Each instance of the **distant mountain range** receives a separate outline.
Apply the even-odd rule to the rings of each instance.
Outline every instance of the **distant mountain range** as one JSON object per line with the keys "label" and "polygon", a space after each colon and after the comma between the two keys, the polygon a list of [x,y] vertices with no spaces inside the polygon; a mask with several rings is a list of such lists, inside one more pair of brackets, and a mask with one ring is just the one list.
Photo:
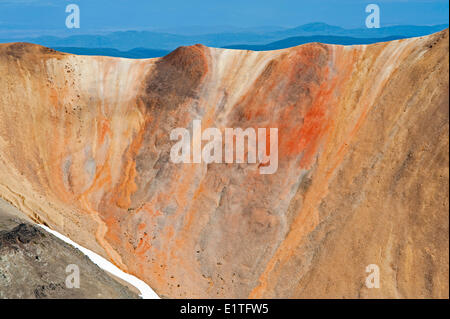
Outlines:
{"label": "distant mountain range", "polygon": [[[243,44],[228,46],[223,48],[245,50],[262,51],[283,49],[296,46],[307,43],[318,42],[329,44],[351,45],[360,44],[368,44],[380,42],[385,42],[404,38],[406,37],[393,36],[382,38],[358,38],[334,36],[311,36],[309,37],[293,37],[263,45],[251,45]],[[91,48],[69,47],[51,47],[58,51],[74,54],[81,55],[104,56],[119,57],[138,59],[161,57],[169,53],[169,50],[162,50],[141,48],[137,48],[126,51],[122,51],[111,48]]]}
{"label": "distant mountain range", "polygon": [[55,50],[68,53],[80,55],[101,56],[122,57],[127,58],[140,59],[160,57],[165,55],[169,53],[169,50],[163,50],[140,48],[136,48],[131,50],[125,51],[121,51],[116,49],[110,48],[91,48],[69,47],[53,47]]}
{"label": "distant mountain range", "polygon": [[207,26],[209,27],[201,26],[182,26],[167,28],[162,28],[150,30],[155,32],[168,33],[182,35],[200,35],[222,33],[265,33],[272,32],[281,31],[289,29],[289,28],[277,26],[269,26],[247,27],[240,27],[230,26],[224,25],[226,26]]}
{"label": "distant mountain range", "polygon": [[284,38],[288,37],[297,36],[325,35],[342,36],[361,38],[376,38],[392,36],[414,37],[428,35],[442,30],[448,27],[448,24],[443,24],[431,26],[418,26],[410,25],[390,26],[378,28],[364,28],[346,29],[341,27],[329,25],[324,23],[310,23],[298,27],[272,33],[275,35],[280,35]]}
{"label": "distant mountain range", "polygon": [[292,37],[264,45],[244,45],[246,44],[234,45],[225,47],[224,48],[245,50],[262,51],[283,49],[300,45],[307,43],[318,42],[328,44],[351,45],[362,44],[370,44],[380,42],[384,42],[406,38],[407,37],[401,36],[392,36],[381,38],[359,38],[336,36],[327,36],[317,35],[319,36],[297,37]]}
{"label": "distant mountain range", "polygon": [[[374,29],[363,28],[347,29],[322,23],[311,23],[294,28],[278,30],[272,28],[248,29],[243,31],[188,35],[148,31],[123,31],[97,35],[75,35],[63,38],[52,36],[48,36],[14,39],[14,42],[28,42],[43,45],[49,47],[105,48],[127,51],[136,48],[156,48],[160,50],[172,50],[183,45],[192,45],[198,43],[213,47],[227,47],[242,43],[248,45],[261,45],[293,37],[300,37],[323,36],[327,35],[358,38],[383,38],[391,36],[402,37],[410,37],[427,35],[445,29],[449,25],[421,26],[393,26]],[[7,39],[0,42],[11,42],[11,39]]]}
{"label": "distant mountain range", "polygon": [[[367,44],[411,37],[422,36],[434,33],[447,28],[448,24],[429,26],[392,26],[372,29],[364,28],[347,29],[322,23],[311,23],[293,28],[283,28],[270,26],[244,29],[227,27],[216,27],[202,31],[200,27],[191,27],[186,29],[184,34],[177,29],[161,29],[161,31],[120,31],[107,34],[81,34],[65,37],[45,36],[14,39],[13,42],[28,42],[43,45],[64,52],[85,55],[101,55],[134,58],[150,58],[162,56],[180,46],[185,46],[199,43],[212,47],[254,50],[270,50],[286,48],[312,42],[321,42],[331,44],[351,45],[356,44]],[[12,39],[0,40],[0,43],[12,42]],[[162,31],[178,32],[177,34]]]}

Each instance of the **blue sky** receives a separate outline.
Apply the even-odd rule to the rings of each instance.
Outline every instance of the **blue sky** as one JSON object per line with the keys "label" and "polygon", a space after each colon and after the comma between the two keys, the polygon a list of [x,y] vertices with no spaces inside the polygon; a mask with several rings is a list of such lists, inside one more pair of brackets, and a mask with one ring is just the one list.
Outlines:
{"label": "blue sky", "polygon": [[428,25],[449,23],[449,2],[441,0],[424,0],[418,1],[396,0],[360,1],[354,0],[201,0],[29,0],[0,0],[0,31],[25,29],[36,30],[65,30],[65,6],[70,3],[78,4],[81,11],[81,27],[86,31],[106,30],[176,28],[187,26],[233,26],[238,27],[277,26],[292,27],[312,22],[323,22],[344,27],[363,27],[367,15],[364,10],[367,4],[374,3],[380,5],[382,26],[407,24],[420,25]]}

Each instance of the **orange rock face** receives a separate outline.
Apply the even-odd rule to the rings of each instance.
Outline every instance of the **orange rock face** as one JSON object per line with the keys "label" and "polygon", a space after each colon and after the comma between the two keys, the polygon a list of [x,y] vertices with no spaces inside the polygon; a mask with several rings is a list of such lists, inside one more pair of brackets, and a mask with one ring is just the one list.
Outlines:
{"label": "orange rock face", "polygon": [[[343,46],[311,44],[278,51],[256,52],[208,48],[200,45],[179,48],[164,58],[143,60],[68,55],[33,45],[19,43],[0,45],[0,196],[13,204],[37,222],[44,223],[109,259],[124,270],[143,279],[161,296],[171,297],[292,298],[396,298],[429,297],[448,298],[449,232],[448,208],[449,192],[449,112],[449,61],[448,30],[430,36],[364,46]],[[170,131],[178,127],[189,128],[195,119],[201,119],[203,128],[278,128],[278,170],[272,175],[261,175],[257,164],[173,164],[170,159]],[[366,288],[366,266],[376,264],[380,270],[380,288]]]}

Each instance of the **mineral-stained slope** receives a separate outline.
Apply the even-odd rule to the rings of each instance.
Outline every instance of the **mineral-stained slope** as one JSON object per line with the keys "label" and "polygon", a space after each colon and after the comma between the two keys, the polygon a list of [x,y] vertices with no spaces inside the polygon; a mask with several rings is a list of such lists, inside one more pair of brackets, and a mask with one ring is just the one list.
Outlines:
{"label": "mineral-stained slope", "polygon": [[[182,47],[163,58],[145,60],[76,56],[57,52],[38,46],[20,43],[0,45],[0,196],[11,202],[35,221],[44,223],[109,259],[124,270],[145,280],[162,297],[300,297],[371,298],[448,297],[449,231],[448,207],[449,193],[449,113],[449,38],[446,30],[434,35],[366,46],[344,46],[309,44],[279,51],[261,52],[215,49],[202,46]],[[203,128],[278,128],[278,170],[274,175],[260,175],[258,164],[175,164],[170,161],[170,131],[177,127],[190,127],[193,119],[201,119]],[[366,266],[376,263],[380,270],[380,288],[366,288]]]}

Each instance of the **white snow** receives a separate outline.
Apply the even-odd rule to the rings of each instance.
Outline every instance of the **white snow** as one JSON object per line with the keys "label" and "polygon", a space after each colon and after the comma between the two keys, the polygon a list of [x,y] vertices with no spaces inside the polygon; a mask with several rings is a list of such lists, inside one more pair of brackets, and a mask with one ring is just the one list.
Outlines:
{"label": "white snow", "polygon": [[72,240],[65,236],[43,225],[38,225],[46,231],[50,233],[79,250],[87,256],[94,263],[104,270],[125,281],[129,283],[135,287],[140,291],[140,296],[144,299],[161,299],[145,282],[130,274],[126,273],[104,258],[88,249],[72,241]]}

